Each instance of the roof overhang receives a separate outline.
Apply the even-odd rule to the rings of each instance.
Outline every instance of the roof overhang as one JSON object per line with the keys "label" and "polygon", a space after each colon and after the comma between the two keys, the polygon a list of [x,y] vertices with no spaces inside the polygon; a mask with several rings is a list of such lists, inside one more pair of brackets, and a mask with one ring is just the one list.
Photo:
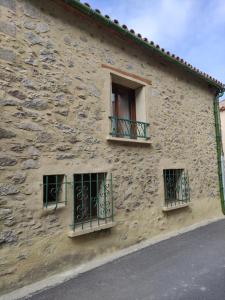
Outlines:
{"label": "roof overhang", "polygon": [[98,9],[95,10],[91,8],[89,4],[85,3],[84,4],[77,0],[59,0],[64,2],[84,14],[96,21],[113,30],[122,36],[134,42],[138,45],[144,48],[156,53],[168,61],[183,68],[186,71],[196,76],[215,88],[219,92],[225,91],[225,85],[211,76],[205,73],[194,67],[190,64],[181,58],[167,51],[159,46],[154,44],[154,42],[150,41],[146,38],[142,38],[141,34],[135,34],[134,30],[129,30],[126,25],[120,26],[118,20],[111,20],[109,16],[105,15],[104,17]]}

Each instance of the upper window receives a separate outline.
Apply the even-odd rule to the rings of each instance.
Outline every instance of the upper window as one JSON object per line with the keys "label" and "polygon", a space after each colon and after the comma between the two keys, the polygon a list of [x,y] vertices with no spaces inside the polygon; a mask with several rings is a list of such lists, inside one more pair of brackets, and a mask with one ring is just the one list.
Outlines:
{"label": "upper window", "polygon": [[111,97],[111,133],[112,137],[128,139],[148,139],[148,123],[146,123],[145,96],[144,86],[129,80],[114,75],[112,76]]}
{"label": "upper window", "polygon": [[136,124],[136,110],[135,95],[135,91],[129,88],[113,83],[112,86],[112,111],[114,119],[112,120],[113,124],[113,135],[120,137],[126,137],[135,138],[137,137]]}
{"label": "upper window", "polygon": [[164,170],[163,171],[164,180],[164,184],[165,202],[166,206],[174,206],[182,204],[187,204],[185,203],[190,202],[190,193],[189,184],[188,173],[183,169],[166,169]]}

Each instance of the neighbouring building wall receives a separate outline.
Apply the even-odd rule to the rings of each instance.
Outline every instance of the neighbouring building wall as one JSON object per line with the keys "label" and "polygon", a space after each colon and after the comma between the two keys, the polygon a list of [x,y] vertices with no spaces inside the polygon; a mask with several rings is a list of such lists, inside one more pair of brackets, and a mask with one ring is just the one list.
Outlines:
{"label": "neighbouring building wall", "polygon": [[[105,29],[91,23],[72,11],[68,11],[54,1],[27,1],[0,0],[0,63],[0,107],[1,111],[0,130],[0,265],[0,292],[18,287],[52,274],[78,265],[95,257],[99,257],[152,237],[161,235],[207,219],[221,216],[217,168],[216,147],[213,108],[213,93],[207,85],[193,76],[134,45],[130,45],[126,41],[115,38]],[[70,182],[76,172],[107,172],[113,174],[113,188],[115,203],[115,220],[117,225],[111,229],[73,238],[67,236],[69,226],[72,222],[72,198],[68,197],[67,206],[50,212],[43,209],[43,174],[66,174]],[[152,84],[145,84],[145,94],[146,120],[151,124],[149,129],[151,146],[108,142],[106,139],[109,133],[110,97],[110,69],[102,67],[102,63],[145,78]],[[191,202],[189,207],[165,213],[162,209],[164,202],[163,169],[167,168],[183,168],[188,170],[191,190]]]}
{"label": "neighbouring building wall", "polygon": [[222,134],[222,138],[223,150],[225,150],[225,100],[224,100],[219,103],[220,111],[221,126]]}

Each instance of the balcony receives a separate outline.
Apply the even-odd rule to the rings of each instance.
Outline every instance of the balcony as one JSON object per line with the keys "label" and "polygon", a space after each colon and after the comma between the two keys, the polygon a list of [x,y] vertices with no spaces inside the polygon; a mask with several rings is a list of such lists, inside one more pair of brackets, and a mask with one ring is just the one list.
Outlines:
{"label": "balcony", "polygon": [[149,139],[148,131],[149,123],[148,123],[126,119],[121,118],[114,116],[110,116],[111,124],[111,130],[110,134],[112,138],[119,139],[128,139],[137,141],[141,140],[144,141],[148,141]]}

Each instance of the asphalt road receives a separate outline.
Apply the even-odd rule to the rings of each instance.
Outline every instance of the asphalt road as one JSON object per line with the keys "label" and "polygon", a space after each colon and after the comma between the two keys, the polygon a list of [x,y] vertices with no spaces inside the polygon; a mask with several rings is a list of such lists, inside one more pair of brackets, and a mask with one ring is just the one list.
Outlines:
{"label": "asphalt road", "polygon": [[110,300],[219,300],[225,300],[225,220],[217,222],[159,243],[123,257],[115,261],[83,274],[58,286],[35,295],[28,299],[39,300]]}

